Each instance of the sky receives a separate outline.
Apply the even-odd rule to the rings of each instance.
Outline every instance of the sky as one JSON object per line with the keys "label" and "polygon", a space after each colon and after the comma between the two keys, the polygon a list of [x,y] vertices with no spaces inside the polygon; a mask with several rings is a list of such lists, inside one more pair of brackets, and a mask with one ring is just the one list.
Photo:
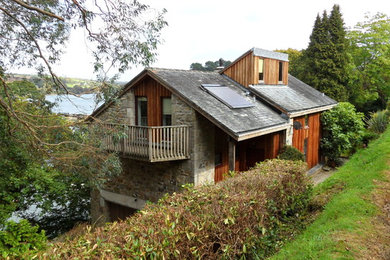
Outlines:
{"label": "sky", "polygon": [[[240,0],[236,1],[204,0],[139,0],[148,4],[153,8],[159,9],[166,8],[167,12],[165,17],[169,25],[162,32],[163,43],[159,46],[157,61],[151,67],[189,69],[191,63],[196,62],[203,63],[210,60],[214,61],[220,58],[233,61],[252,47],[256,47],[269,50],[293,48],[300,50],[307,47],[316,16],[326,10],[329,14],[333,4],[339,4],[344,20],[346,28],[351,28],[358,22],[363,21],[367,13],[374,14],[380,12],[390,15],[390,3],[385,0],[373,0],[367,1],[345,0],[334,1],[324,0],[266,0]],[[60,65],[56,66],[57,74],[64,76],[92,79],[93,75],[91,59],[88,55],[88,50],[83,39],[83,32],[73,33]],[[129,81],[144,68],[136,67],[122,74],[120,81]]]}

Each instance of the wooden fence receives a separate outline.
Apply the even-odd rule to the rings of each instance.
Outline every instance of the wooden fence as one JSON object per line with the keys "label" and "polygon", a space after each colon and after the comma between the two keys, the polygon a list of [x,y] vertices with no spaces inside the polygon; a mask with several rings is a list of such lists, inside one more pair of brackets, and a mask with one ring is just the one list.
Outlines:
{"label": "wooden fence", "polygon": [[111,151],[119,152],[132,158],[153,162],[164,161],[180,160],[189,158],[189,126],[185,126],[181,125],[177,126],[155,126],[149,127],[112,124],[105,124],[102,126],[105,130],[105,134],[102,141],[105,148]]}

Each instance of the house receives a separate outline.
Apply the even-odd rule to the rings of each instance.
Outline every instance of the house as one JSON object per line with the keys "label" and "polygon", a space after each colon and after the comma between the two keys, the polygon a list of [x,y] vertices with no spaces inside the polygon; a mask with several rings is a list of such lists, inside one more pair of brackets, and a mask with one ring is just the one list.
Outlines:
{"label": "house", "polygon": [[[281,147],[285,145],[292,145],[304,153],[309,169],[320,163],[320,138],[321,134],[320,113],[337,105],[335,101],[292,76],[288,74],[288,55],[256,48],[252,48],[227,67],[217,72],[207,72],[186,70],[147,68],[125,85],[119,94],[119,102],[112,101],[102,105],[89,118],[102,122],[109,130],[103,140],[107,149],[118,152],[122,161],[123,173],[109,181],[103,189],[94,191],[92,195],[92,219],[106,221],[122,218],[143,207],[146,201],[155,202],[165,194],[178,191],[183,184],[190,183],[197,185],[221,181],[225,173],[232,171],[244,171],[254,166],[256,162],[277,156]],[[113,131],[125,133],[119,140],[114,138]]]}

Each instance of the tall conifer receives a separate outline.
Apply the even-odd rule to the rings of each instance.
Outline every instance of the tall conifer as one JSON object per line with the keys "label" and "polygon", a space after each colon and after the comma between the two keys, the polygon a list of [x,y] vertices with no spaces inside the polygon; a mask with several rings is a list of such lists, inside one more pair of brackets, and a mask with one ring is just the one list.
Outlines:
{"label": "tall conifer", "polygon": [[348,98],[347,89],[346,87],[348,78],[347,76],[348,58],[346,50],[346,44],[344,24],[338,5],[334,5],[330,17],[325,10],[321,18],[318,14],[315,21],[308,48],[304,52],[305,73],[303,80],[310,85],[329,96],[339,101],[346,101]]}

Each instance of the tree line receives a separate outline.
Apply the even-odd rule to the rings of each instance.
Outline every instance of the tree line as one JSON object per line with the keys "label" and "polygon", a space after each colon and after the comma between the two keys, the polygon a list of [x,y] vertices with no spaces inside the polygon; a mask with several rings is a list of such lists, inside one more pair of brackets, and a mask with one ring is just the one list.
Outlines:
{"label": "tree line", "polygon": [[359,23],[351,29],[347,30],[344,25],[342,14],[338,5],[334,5],[329,16],[325,10],[322,15],[317,15],[310,38],[308,48],[301,50],[290,49],[284,50],[276,50],[289,54],[290,65],[289,73],[339,102],[347,101],[353,104],[358,110],[366,114],[385,108],[390,96],[390,19],[387,15],[380,13],[370,16],[366,16],[365,21]]}

